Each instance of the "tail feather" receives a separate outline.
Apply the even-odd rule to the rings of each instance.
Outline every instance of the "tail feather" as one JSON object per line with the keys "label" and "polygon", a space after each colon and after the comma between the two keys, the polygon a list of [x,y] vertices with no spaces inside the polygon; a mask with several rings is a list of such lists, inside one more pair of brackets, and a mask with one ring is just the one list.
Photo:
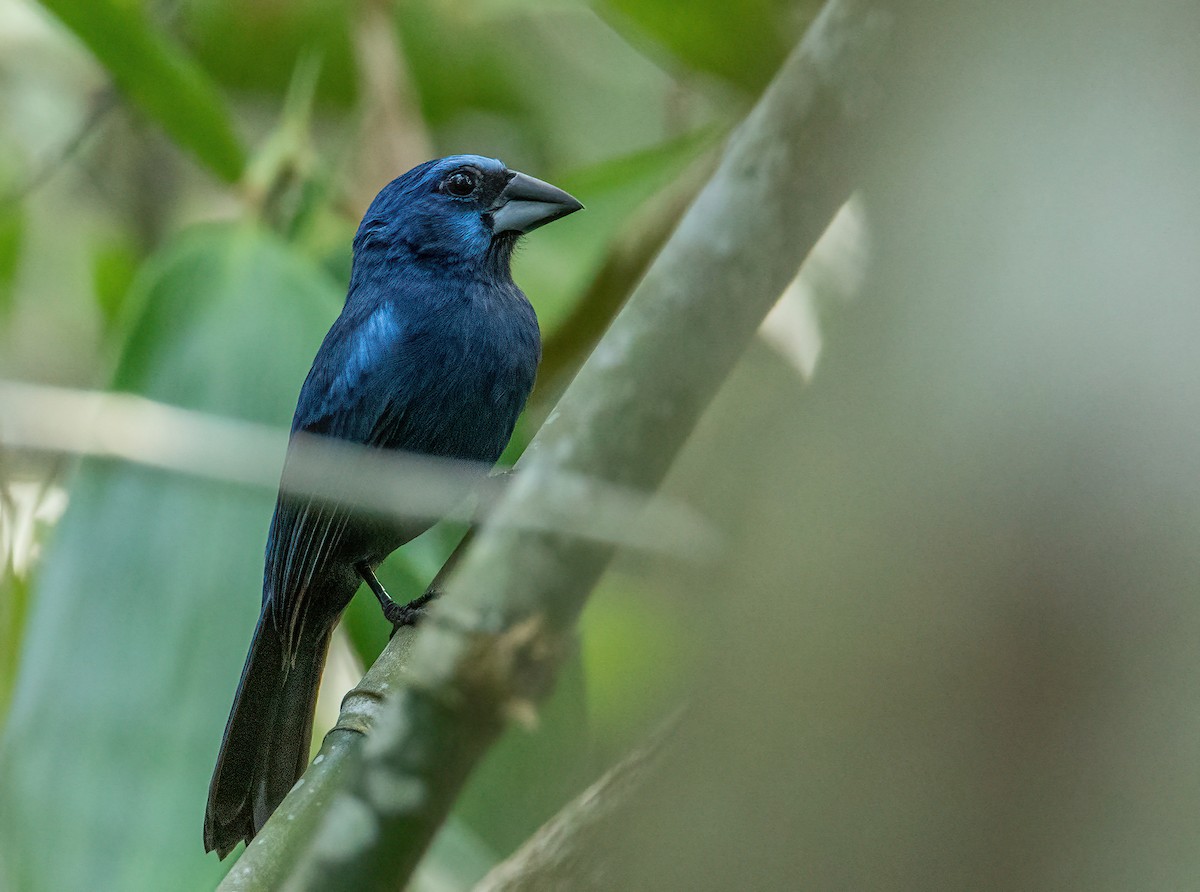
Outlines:
{"label": "tail feather", "polygon": [[224,858],[240,841],[250,841],[307,768],[316,698],[331,636],[332,627],[305,628],[291,658],[285,658],[283,643],[270,616],[268,610],[260,617],[228,720],[210,787],[204,825],[205,848]]}

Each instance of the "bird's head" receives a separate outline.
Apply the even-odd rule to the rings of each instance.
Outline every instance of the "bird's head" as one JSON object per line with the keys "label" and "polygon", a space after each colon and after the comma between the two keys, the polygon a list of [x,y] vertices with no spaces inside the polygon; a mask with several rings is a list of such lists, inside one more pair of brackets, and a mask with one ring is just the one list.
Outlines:
{"label": "bird's head", "polygon": [[421,164],[386,185],[372,202],[358,230],[354,243],[356,257],[378,248],[390,254],[398,251],[434,262],[471,265],[500,261],[506,266],[516,239],[522,234],[581,209],[583,205],[566,192],[540,180],[511,170],[498,160],[475,155],[454,155]]}

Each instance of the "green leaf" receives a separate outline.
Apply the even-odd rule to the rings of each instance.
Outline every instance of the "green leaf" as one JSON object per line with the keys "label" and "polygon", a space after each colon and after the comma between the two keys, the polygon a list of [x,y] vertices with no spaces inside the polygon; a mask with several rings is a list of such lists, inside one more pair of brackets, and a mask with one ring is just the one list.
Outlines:
{"label": "green leaf", "polygon": [[638,32],[653,39],[685,65],[697,71],[715,75],[744,90],[758,93],[772,77],[788,51],[820,4],[811,0],[744,0],[735,4],[722,0],[703,0],[697,3],[681,4],[672,0],[602,0],[597,6],[602,15],[623,33]]}
{"label": "green leaf", "polygon": [[468,109],[520,120],[529,113],[525,94],[517,88],[503,57],[508,53],[507,41],[497,41],[497,23],[489,21],[486,28],[471,15],[470,4],[452,4],[434,0],[414,0],[396,5],[395,13],[406,62],[417,89],[424,121],[433,128],[445,125],[456,115]]}
{"label": "green leaf", "polygon": [[23,244],[25,231],[25,221],[19,205],[15,203],[0,204],[0,316],[4,315],[11,307],[14,291],[14,286]]}
{"label": "green leaf", "polygon": [[136,247],[131,241],[118,239],[105,242],[97,248],[92,258],[92,273],[94,294],[106,325],[111,326],[120,316],[127,296],[137,270],[139,256]]}
{"label": "green leaf", "polygon": [[299,57],[312,52],[321,57],[322,75],[316,87],[319,102],[347,109],[355,103],[359,76],[350,32],[357,16],[344,0],[294,0],[290,2],[248,3],[243,0],[205,0],[186,4],[181,11],[189,48],[212,77],[229,89],[273,96],[283,95],[291,80]]}
{"label": "green leaf", "polygon": [[600,21],[585,3],[561,1],[535,4],[527,0],[408,0],[393,5],[406,67],[438,154],[467,150],[498,157],[512,167],[544,178],[553,170],[573,169],[650,146],[670,135],[712,122],[712,104],[681,96],[680,84]]}
{"label": "green leaf", "polygon": [[[209,890],[227,867],[202,851],[201,826],[208,781],[258,608],[263,550],[274,493],[239,489],[117,462],[85,460],[70,490],[70,502],[37,574],[12,705],[0,745],[0,888],[30,890]],[[142,271],[129,303],[137,313],[115,376],[115,387],[184,407],[278,425],[287,425],[305,371],[342,298],[342,289],[276,239],[244,224],[198,228],[170,245]]]}
{"label": "green leaf", "polygon": [[98,58],[127,97],[157,123],[181,146],[190,151],[213,172],[228,183],[238,181],[245,163],[244,152],[235,134],[230,115],[209,77],[183,50],[153,30],[140,5],[104,0],[42,0],[43,5],[63,22]]}
{"label": "green leaf", "polygon": [[29,603],[29,580],[27,576],[19,575],[9,562],[6,566],[0,564],[0,728],[3,728],[4,722],[15,681],[20,646]]}

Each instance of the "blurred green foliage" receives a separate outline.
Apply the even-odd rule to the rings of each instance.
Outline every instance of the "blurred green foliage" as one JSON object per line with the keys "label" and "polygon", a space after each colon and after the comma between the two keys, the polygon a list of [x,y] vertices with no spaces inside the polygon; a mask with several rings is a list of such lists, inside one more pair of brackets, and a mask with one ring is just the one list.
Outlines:
{"label": "blurred green foliage", "polygon": [[[193,0],[168,5],[89,0],[0,1],[0,75],[0,129],[7,145],[0,200],[0,374],[143,394],[168,404],[283,426],[318,342],[340,307],[356,220],[373,191],[431,152],[482,151],[579,194],[589,211],[527,240],[514,265],[549,337],[567,315],[612,314],[620,295],[580,306],[615,242],[741,114],[801,29],[812,3],[693,4],[683,16],[667,4],[433,0],[378,3]],[[209,889],[228,866],[202,854],[200,828],[208,777],[255,616],[271,495],[91,459],[65,477],[37,456],[23,456],[3,474],[65,488],[69,504],[53,535],[35,537],[31,568],[4,572],[1,683],[14,697],[0,724],[0,888],[113,890]],[[634,578],[625,579],[585,617],[585,645],[534,729],[513,728],[476,774],[417,881],[422,890],[461,889],[519,843],[657,717],[689,658],[668,606]],[[462,527],[444,523],[388,561],[381,576],[396,593],[417,595],[461,535]],[[387,628],[370,598],[358,598],[343,623],[358,658],[369,662],[386,641]],[[531,432],[524,423],[507,458],[515,457]],[[106,107],[107,81],[120,91],[115,108]]]}
{"label": "blurred green foliage", "polygon": [[180,12],[177,24],[180,38],[212,78],[231,94],[242,93],[275,103],[286,90],[299,57],[313,53],[319,56],[324,74],[319,87],[319,99],[339,108],[352,108],[357,94],[354,51],[352,45],[353,7],[342,0],[296,0],[292,2],[231,3],[226,0],[190,0]]}
{"label": "blurred green foliage", "polygon": [[691,5],[662,0],[605,0],[599,6],[618,27],[626,20],[653,40],[685,70],[706,73],[755,94],[765,86],[793,44],[801,14],[817,8],[817,4],[788,2],[784,0],[754,0],[710,6],[697,16]]}
{"label": "blurred green foliage", "polygon": [[230,183],[238,179],[245,159],[226,106],[217,94],[206,73],[149,23],[139,6],[107,0],[44,0],[44,5],[80,38],[101,62],[129,99],[160,125],[180,145],[189,150],[215,174]]}
{"label": "blurred green foliage", "polygon": [[0,319],[7,313],[13,297],[15,280],[24,230],[24,218],[18,205],[12,204],[0,209]]}
{"label": "blurred green foliage", "polygon": [[[872,238],[860,299],[822,320],[818,374],[806,390],[795,367],[760,345],[744,358],[672,471],[665,493],[698,507],[726,546],[694,564],[623,553],[587,605],[578,655],[534,729],[514,727],[475,774],[412,886],[420,892],[464,889],[682,698],[691,704],[656,776],[614,829],[607,853],[635,889],[1180,889],[1195,886],[1200,785],[1196,653],[1200,454],[1199,270],[1200,6],[1171,0],[1016,0],[1000,4],[893,4],[906,25],[887,85],[887,113],[872,125],[863,199]],[[166,0],[0,0],[0,377],[123,391],[221,415],[285,426],[312,353],[343,299],[352,230],[375,189],[425,156],[477,150],[572,189],[589,209],[527,239],[515,266],[568,375],[641,272],[627,244],[659,239],[675,206],[816,9],[810,0],[594,0]],[[62,458],[6,450],[0,432],[0,890],[210,890],[228,866],[202,854],[200,830],[208,778],[259,603],[262,552],[274,494],[92,459],[64,474]],[[381,576],[398,596],[419,593],[463,531],[447,522],[393,556]],[[380,651],[388,630],[368,596],[348,609],[326,695]],[[506,458],[517,456],[539,418],[530,412]]]}
{"label": "blurred green foliage", "polygon": [[[188,884],[210,887],[223,870],[195,844],[210,766],[257,608],[252,581],[259,577],[271,496],[169,476],[142,468],[88,460],[71,480],[71,503],[39,568],[16,690],[0,753],[0,835],[6,842],[5,868],[13,888],[75,889],[100,884],[115,889],[155,888],[165,875],[194,877]],[[288,423],[297,377],[302,377],[338,299],[338,288],[274,238],[248,223],[193,229],[144,268],[129,302],[136,309],[113,387],[193,409],[280,425]],[[44,840],[54,838],[70,856],[44,858]]]}
{"label": "blurred green foliage", "polygon": [[[0,651],[0,709],[6,715],[16,679],[22,637],[29,600],[29,580],[25,575],[17,573],[12,563],[11,555],[7,555],[0,584]],[[6,511],[13,512],[14,508],[11,503],[6,505]]]}
{"label": "blurred green foliage", "polygon": [[121,317],[125,299],[129,292],[138,268],[140,258],[136,249],[129,241],[115,240],[97,245],[92,259],[93,287],[96,301],[105,323],[111,327]]}

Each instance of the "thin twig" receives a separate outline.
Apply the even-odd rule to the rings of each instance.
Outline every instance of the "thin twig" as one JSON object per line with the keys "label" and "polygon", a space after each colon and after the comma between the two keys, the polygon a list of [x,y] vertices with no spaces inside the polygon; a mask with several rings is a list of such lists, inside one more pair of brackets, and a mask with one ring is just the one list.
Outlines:
{"label": "thin twig", "polygon": [[[292,439],[286,475],[279,476],[289,432],[264,425],[178,408],[135,395],[77,390],[0,380],[0,435],[8,447],[116,458],[207,479],[331,499],[401,520],[435,521],[458,512],[468,491],[476,496],[475,520],[487,515],[507,487],[506,474],[485,478],[488,466],[472,462],[403,452],[384,452],[329,438],[301,435]],[[590,497],[554,518],[555,527],[624,544],[695,556],[714,546],[708,526],[686,507],[647,499],[638,492],[564,475],[552,484],[563,489],[586,487]],[[546,518],[532,515],[523,522],[544,527]]]}
{"label": "thin twig", "polygon": [[607,892],[615,887],[612,866],[601,843],[622,816],[634,794],[642,787],[658,764],[665,744],[678,726],[682,713],[680,709],[662,723],[645,742],[612,768],[546,823],[510,857],[496,866],[473,888],[471,892],[556,892],[567,888],[576,892]]}
{"label": "thin twig", "polygon": [[118,106],[120,98],[116,89],[110,86],[100,90],[95,99],[92,108],[75,133],[55,152],[48,158],[43,160],[35,171],[7,194],[0,198],[0,206],[19,204],[52,179],[75,155],[112,110]]}

